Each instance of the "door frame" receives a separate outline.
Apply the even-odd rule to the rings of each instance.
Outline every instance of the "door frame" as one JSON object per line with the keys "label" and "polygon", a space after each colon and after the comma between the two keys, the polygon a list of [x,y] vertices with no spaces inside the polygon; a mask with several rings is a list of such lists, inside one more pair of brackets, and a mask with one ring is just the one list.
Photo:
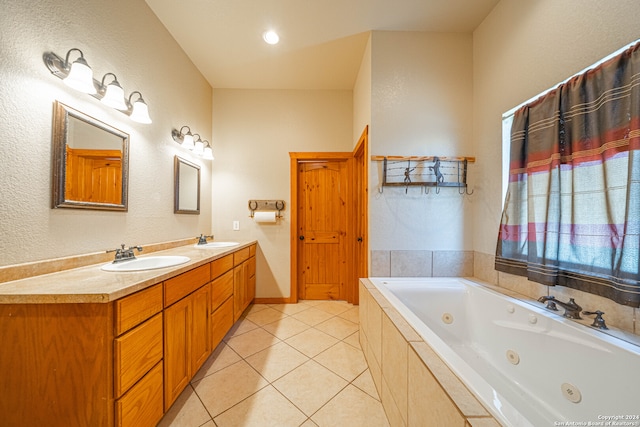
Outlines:
{"label": "door frame", "polygon": [[[346,160],[353,174],[356,169],[354,163],[357,157],[363,161],[361,184],[360,188],[351,188],[349,192],[352,200],[347,201],[347,205],[355,207],[359,200],[363,211],[347,217],[347,241],[351,242],[347,247],[347,257],[353,261],[349,263],[347,290],[346,294],[354,296],[355,304],[358,304],[358,276],[364,272],[366,277],[368,273],[368,168],[368,126],[366,126],[356,146],[352,152],[290,152],[290,238],[290,296],[285,299],[285,303],[298,303],[298,211],[299,207],[298,196],[298,164],[304,162],[330,160]],[[360,260],[354,259],[356,252],[356,235],[358,231],[362,232],[364,250],[360,251],[362,255]],[[363,230],[356,230],[356,214],[361,214],[362,221],[361,226]]]}

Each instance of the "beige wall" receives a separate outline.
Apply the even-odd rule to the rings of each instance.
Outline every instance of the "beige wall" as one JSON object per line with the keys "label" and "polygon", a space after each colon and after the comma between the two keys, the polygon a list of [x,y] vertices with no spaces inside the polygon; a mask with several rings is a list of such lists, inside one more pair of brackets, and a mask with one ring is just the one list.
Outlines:
{"label": "beige wall", "polygon": [[[371,38],[371,111],[370,154],[375,155],[406,155],[473,156],[472,129],[472,34],[404,32],[388,32],[374,31]],[[471,205],[475,197],[459,196],[457,188],[446,188],[436,195],[434,190],[427,195],[418,187],[408,188],[386,187],[379,193],[382,167],[380,162],[371,162],[369,189],[369,210],[370,250],[468,250],[472,248],[471,227]],[[477,184],[471,180],[471,189]]]}
{"label": "beige wall", "polygon": [[[211,88],[150,10],[143,0],[118,0],[106,2],[97,0],[23,0],[18,2],[2,1],[0,49],[2,59],[0,63],[0,155],[2,159],[0,170],[0,265],[5,265],[117,248],[121,242],[131,245],[167,241],[196,235],[211,229],[211,162],[198,160],[181,151],[170,135],[172,127],[189,124],[206,138],[211,134]],[[107,212],[70,209],[51,209],[51,139],[52,107],[54,100],[58,100],[130,134],[129,212]],[[96,99],[68,88],[45,67],[42,57],[44,52],[52,51],[62,56],[73,47],[80,48],[99,80],[107,72],[114,72],[128,94],[135,90],[142,92],[154,121],[151,125],[136,124],[126,116],[99,103]],[[202,165],[202,215],[174,215],[173,210],[173,161],[177,152]]]}
{"label": "beige wall", "polygon": [[[290,152],[344,151],[351,152],[353,148],[353,91],[253,90],[215,89],[213,99],[213,148],[216,159],[213,166],[212,212],[213,230],[217,240],[257,239],[259,244],[256,297],[288,297],[290,290]],[[248,203],[250,199],[267,200],[278,199],[286,201],[284,217],[275,224],[257,224],[249,216]],[[240,221],[240,230],[232,231],[233,220]]]}
{"label": "beige wall", "polygon": [[502,0],[473,34],[473,81],[473,137],[478,163],[474,165],[476,190],[473,208],[473,245],[475,251],[494,255],[501,212],[501,114],[587,67],[626,44],[640,38],[640,28],[636,22],[640,12],[640,3],[636,0],[603,1],[597,0],[540,0],[534,1]]}
{"label": "beige wall", "polygon": [[355,145],[358,141],[365,127],[371,125],[371,37],[369,37],[361,63],[353,91],[353,139]]}

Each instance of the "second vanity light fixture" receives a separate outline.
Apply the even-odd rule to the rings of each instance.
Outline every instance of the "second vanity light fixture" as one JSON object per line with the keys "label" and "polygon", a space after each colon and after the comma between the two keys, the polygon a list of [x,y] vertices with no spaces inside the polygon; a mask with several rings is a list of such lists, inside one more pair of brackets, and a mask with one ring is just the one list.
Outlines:
{"label": "second vanity light fixture", "polygon": [[199,134],[193,134],[188,126],[182,126],[180,130],[172,129],[172,138],[183,147],[191,151],[195,154],[202,156],[203,159],[210,160],[214,160],[212,148],[208,141],[202,140]]}
{"label": "second vanity light fixture", "polygon": [[[80,91],[88,94],[98,99],[105,104],[130,116],[133,121],[148,124],[152,122],[148,112],[148,107],[139,91],[133,91],[127,99],[122,87],[113,73],[106,73],[99,82],[93,78],[93,73],[80,49],[72,48],[67,53],[64,59],[52,52],[46,52],[43,56],[44,62],[53,75],[63,80],[66,85]],[[70,63],[70,57],[73,51],[80,55],[76,60]],[[137,95],[135,101],[133,95]]]}

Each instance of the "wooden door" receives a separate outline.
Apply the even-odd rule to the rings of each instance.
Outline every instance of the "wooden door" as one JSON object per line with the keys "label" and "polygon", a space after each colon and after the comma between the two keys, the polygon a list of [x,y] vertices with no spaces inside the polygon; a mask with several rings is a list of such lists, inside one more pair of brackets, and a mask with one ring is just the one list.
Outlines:
{"label": "wooden door", "polygon": [[118,150],[104,150],[74,149],[67,147],[67,174],[65,182],[65,197],[69,200],[99,203],[122,204],[122,153]]}
{"label": "wooden door", "polygon": [[354,176],[353,180],[354,186],[354,195],[353,199],[354,211],[354,229],[355,235],[353,276],[347,287],[347,301],[354,304],[359,304],[358,283],[360,278],[368,278],[368,257],[367,255],[368,241],[368,164],[367,160],[368,154],[368,127],[365,128],[354,150]]}
{"label": "wooden door", "polygon": [[346,296],[346,283],[348,279],[348,245],[347,239],[349,190],[349,159],[336,159],[299,162],[298,167],[298,253],[298,296],[303,299],[325,299],[344,300]]}

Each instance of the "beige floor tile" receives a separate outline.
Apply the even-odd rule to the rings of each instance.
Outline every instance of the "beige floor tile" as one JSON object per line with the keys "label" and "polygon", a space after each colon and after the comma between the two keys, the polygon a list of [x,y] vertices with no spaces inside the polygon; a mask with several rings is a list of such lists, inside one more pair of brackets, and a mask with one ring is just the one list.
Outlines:
{"label": "beige floor tile", "polygon": [[326,302],[323,300],[299,300],[299,304],[305,304],[309,306],[313,306],[323,303],[321,302]]}
{"label": "beige floor tile", "polygon": [[310,359],[284,342],[280,342],[272,346],[245,359],[248,363],[262,375],[266,379],[271,383],[306,362]]}
{"label": "beige floor tile", "polygon": [[336,338],[312,328],[305,331],[284,341],[308,357],[313,357],[330,347],[338,342]]}
{"label": "beige floor tile", "polygon": [[243,317],[253,313],[257,313],[258,312],[266,309],[270,306],[266,304],[250,304],[245,310],[243,313]]}
{"label": "beige floor tile", "polygon": [[317,424],[310,419],[309,419],[304,423],[299,427],[318,427]]}
{"label": "beige floor tile", "polygon": [[206,377],[198,382],[194,383],[194,389],[210,414],[214,417],[240,402],[264,387],[269,383],[257,373],[249,364],[244,361],[240,361],[226,368]]}
{"label": "beige floor tile", "polygon": [[278,338],[261,328],[257,328],[241,335],[230,338],[226,343],[230,347],[243,358],[245,358],[275,344],[280,341]]}
{"label": "beige floor tile", "polygon": [[383,408],[381,403],[353,385],[349,385],[316,413],[310,418],[320,427],[332,427],[336,426],[345,427],[388,427],[389,425]]}
{"label": "beige floor tile", "polygon": [[306,414],[310,416],[330,400],[348,384],[345,380],[316,362],[310,360],[273,383],[273,386],[277,388],[284,396],[292,402]]}
{"label": "beige floor tile", "polygon": [[353,307],[346,311],[338,315],[340,317],[355,323],[358,324],[359,322],[359,306],[353,306]]}
{"label": "beige floor tile", "polygon": [[283,340],[291,337],[310,328],[310,326],[303,322],[291,317],[287,317],[282,319],[281,319],[263,326],[263,330],[264,329],[275,336]]}
{"label": "beige floor tile", "polygon": [[341,340],[347,337],[352,334],[358,330],[358,325],[348,320],[344,319],[340,317],[332,317],[326,321],[316,325],[315,328],[324,332]]}
{"label": "beige floor tile", "polygon": [[198,427],[211,420],[208,412],[191,386],[187,386],[171,407],[158,425],[158,427]]}
{"label": "beige floor tile", "polygon": [[360,333],[357,331],[346,338],[342,341],[348,344],[349,344],[358,349],[362,349],[362,347],[360,343]]}
{"label": "beige floor tile", "polygon": [[280,311],[267,307],[266,308],[257,312],[247,314],[246,319],[260,326],[262,326],[276,321],[282,319],[288,315]]}
{"label": "beige floor tile", "polygon": [[303,413],[271,386],[262,389],[237,405],[214,418],[216,425],[220,427],[272,427],[299,427],[308,417]]}
{"label": "beige floor tile", "polygon": [[345,312],[353,307],[352,305],[344,301],[324,301],[319,304],[317,304],[314,308],[325,311],[333,315],[338,315]]}
{"label": "beige floor tile", "polygon": [[373,378],[369,369],[367,369],[354,380],[352,384],[372,397],[379,401],[380,397],[378,394]]}
{"label": "beige floor tile", "polygon": [[331,318],[333,315],[325,311],[316,309],[315,307],[310,307],[309,309],[299,312],[291,316],[311,326],[314,326]]}
{"label": "beige floor tile", "polygon": [[[198,427],[217,427],[214,422],[213,420],[210,420],[204,424]],[[182,427],[187,427],[185,426],[179,426]]]}
{"label": "beige floor tile", "polygon": [[206,376],[218,371],[228,366],[241,360],[240,356],[223,342],[222,341],[215,350],[195,375],[191,382],[194,382],[200,380]]}
{"label": "beige floor tile", "polygon": [[293,303],[291,304],[269,304],[269,307],[282,312],[286,314],[291,315],[310,308],[310,305],[301,303]]}
{"label": "beige floor tile", "polygon": [[245,318],[240,318],[231,328],[224,338],[225,342],[226,341],[231,338],[245,333],[258,328],[259,326],[249,320]]}
{"label": "beige floor tile", "polygon": [[363,352],[343,342],[339,342],[318,355],[313,359],[340,376],[350,382],[367,369],[367,364]]}

